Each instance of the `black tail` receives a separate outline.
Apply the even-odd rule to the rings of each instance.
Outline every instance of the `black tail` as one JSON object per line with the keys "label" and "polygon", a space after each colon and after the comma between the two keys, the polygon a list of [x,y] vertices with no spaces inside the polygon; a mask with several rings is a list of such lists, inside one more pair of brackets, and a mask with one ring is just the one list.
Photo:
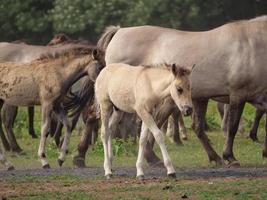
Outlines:
{"label": "black tail", "polygon": [[68,113],[70,117],[74,116],[81,113],[81,112],[87,104],[92,104],[94,100],[94,82],[87,78],[83,84],[81,90],[75,93],[69,92],[69,93],[64,100],[63,105],[64,111],[65,109]]}

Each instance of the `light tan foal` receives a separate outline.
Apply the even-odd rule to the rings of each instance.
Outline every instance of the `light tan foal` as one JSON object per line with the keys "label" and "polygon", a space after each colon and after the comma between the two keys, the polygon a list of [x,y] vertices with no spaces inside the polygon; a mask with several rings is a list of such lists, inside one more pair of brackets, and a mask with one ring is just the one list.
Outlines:
{"label": "light tan foal", "polygon": [[192,112],[192,108],[191,91],[189,77],[191,71],[185,68],[175,65],[175,64],[157,68],[153,67],[134,66],[119,63],[109,65],[103,69],[96,80],[95,91],[96,99],[100,107],[102,124],[101,131],[101,137],[104,148],[104,168],[106,177],[110,178],[112,174],[111,168],[112,162],[112,155],[111,136],[113,131],[120,120],[124,112],[135,113],[142,119],[142,128],[140,136],[138,158],[136,163],[137,171],[137,177],[142,178],[144,177],[143,167],[144,159],[144,149],[147,142],[148,131],[151,131],[160,147],[163,156],[164,164],[167,169],[168,176],[175,177],[175,171],[165,145],[163,136],[153,118],[153,113],[156,107],[165,99],[171,97],[184,115],[190,115]]}

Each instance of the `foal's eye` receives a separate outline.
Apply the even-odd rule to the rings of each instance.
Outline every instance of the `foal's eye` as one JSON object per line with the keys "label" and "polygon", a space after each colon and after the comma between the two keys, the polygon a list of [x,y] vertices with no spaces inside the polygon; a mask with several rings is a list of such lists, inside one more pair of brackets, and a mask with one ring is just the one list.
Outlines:
{"label": "foal's eye", "polygon": [[178,87],[177,90],[179,94],[182,94],[183,90],[181,87]]}

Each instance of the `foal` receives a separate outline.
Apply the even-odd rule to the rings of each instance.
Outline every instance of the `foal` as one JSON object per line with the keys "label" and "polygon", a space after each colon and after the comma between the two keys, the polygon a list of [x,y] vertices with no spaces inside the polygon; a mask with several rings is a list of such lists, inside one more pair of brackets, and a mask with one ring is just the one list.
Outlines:
{"label": "foal", "polygon": [[[142,119],[142,127],[140,137],[138,157],[136,164],[138,178],[143,178],[144,176],[143,170],[144,154],[144,149],[147,142],[148,131],[151,131],[160,147],[163,156],[164,164],[167,169],[168,176],[172,177],[176,176],[175,172],[164,142],[164,138],[161,132],[153,118],[153,113],[160,103],[164,101],[164,99],[171,97],[185,116],[192,114],[192,108],[191,91],[189,77],[191,71],[187,69],[174,64],[170,66],[166,65],[160,68],[145,67],[141,66],[134,67],[129,65],[117,63],[109,65],[103,69],[96,80],[95,89],[96,100],[100,107],[102,124],[101,131],[101,137],[104,148],[104,164],[105,176],[109,179],[112,175],[111,167],[112,163],[112,151],[111,136],[115,126],[118,124],[122,116],[123,112],[132,113],[136,113]],[[171,68],[170,70],[166,68]]]}
{"label": "foal", "polygon": [[65,136],[58,161],[60,166],[63,164],[68,148],[71,131],[71,125],[67,117],[66,109],[63,109],[62,101],[69,89],[77,80],[86,75],[88,75],[93,81],[103,67],[100,63],[101,57],[98,50],[88,47],[75,47],[55,55],[48,55],[41,58],[28,64],[4,63],[0,63],[0,109],[4,102],[16,106],[26,106],[41,105],[42,113],[42,124],[40,142],[38,153],[43,168],[48,168],[50,167],[45,157],[45,150],[46,136],[49,131],[52,111],[55,112],[66,128]]}

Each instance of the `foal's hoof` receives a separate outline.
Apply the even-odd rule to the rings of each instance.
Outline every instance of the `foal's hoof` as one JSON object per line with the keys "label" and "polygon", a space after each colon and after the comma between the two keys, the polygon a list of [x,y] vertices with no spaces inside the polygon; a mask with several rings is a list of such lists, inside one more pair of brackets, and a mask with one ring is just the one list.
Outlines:
{"label": "foal's hoof", "polygon": [[175,179],[176,177],[176,173],[171,173],[167,175],[169,177],[167,178]]}
{"label": "foal's hoof", "polygon": [[112,174],[108,174],[104,176],[107,178],[105,179],[109,180],[114,176]]}
{"label": "foal's hoof", "polygon": [[10,171],[15,170],[14,166],[9,166],[7,169],[7,171]]}
{"label": "foal's hoof", "polygon": [[138,181],[139,180],[142,181],[146,178],[145,177],[144,175],[141,175],[137,176]]}
{"label": "foal's hoof", "polygon": [[85,168],[86,167],[84,158],[78,157],[74,157],[73,160],[73,165],[79,168]]}
{"label": "foal's hoof", "polygon": [[58,163],[60,167],[61,167],[64,162],[63,160],[59,159],[58,158]]}
{"label": "foal's hoof", "polygon": [[45,164],[45,166],[44,164],[42,168],[45,169],[50,169],[51,168],[49,164]]}

